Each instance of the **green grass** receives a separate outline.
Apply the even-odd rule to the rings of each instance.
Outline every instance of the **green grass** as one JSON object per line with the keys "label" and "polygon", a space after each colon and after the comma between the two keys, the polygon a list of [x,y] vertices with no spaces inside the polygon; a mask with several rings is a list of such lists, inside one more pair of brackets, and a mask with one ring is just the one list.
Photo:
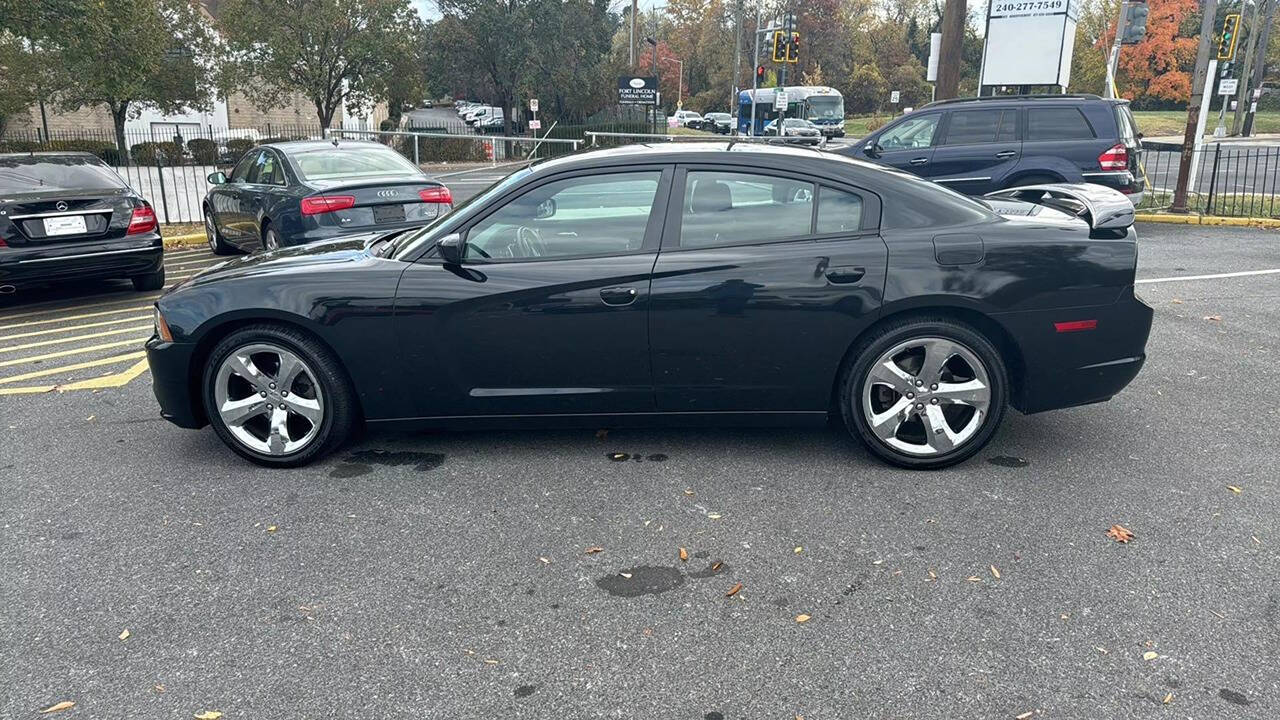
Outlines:
{"label": "green grass", "polygon": [[[1263,194],[1235,195],[1229,193],[1215,196],[1211,208],[1208,202],[1208,195],[1199,193],[1188,193],[1188,209],[1194,213],[1210,214],[1215,216],[1238,217],[1280,217],[1280,196]],[[1153,191],[1148,191],[1139,207],[1139,210],[1164,210],[1172,204],[1172,193]]]}
{"label": "green grass", "polygon": [[[1185,132],[1187,113],[1183,110],[1167,110],[1163,111],[1134,111],[1133,113],[1140,132],[1146,137],[1169,136],[1182,136]],[[1280,133],[1280,111],[1259,111],[1255,116],[1254,133]],[[1210,134],[1217,121],[1217,105],[1219,101],[1215,98],[1209,114],[1206,134]],[[1229,127],[1233,116],[1229,111],[1227,121]]]}

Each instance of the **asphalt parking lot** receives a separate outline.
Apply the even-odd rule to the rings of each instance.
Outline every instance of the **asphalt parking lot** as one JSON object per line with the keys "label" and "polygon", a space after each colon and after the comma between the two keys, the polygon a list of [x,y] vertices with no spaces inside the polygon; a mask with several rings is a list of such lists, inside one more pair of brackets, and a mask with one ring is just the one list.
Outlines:
{"label": "asphalt parking lot", "polygon": [[[1138,293],[1157,309],[1146,368],[1129,388],[1106,404],[1034,416],[1011,414],[992,444],[974,460],[940,473],[910,473],[877,463],[840,430],[654,430],[370,434],[326,462],[293,471],[268,471],[241,462],[208,430],[182,431],[160,419],[138,351],[150,328],[149,297],[114,283],[3,300],[0,310],[0,535],[0,718],[28,718],[63,700],[76,705],[53,717],[178,719],[216,710],[223,718],[422,717],[461,718],[1272,718],[1280,716],[1280,431],[1280,233],[1245,228],[1142,225]],[[171,280],[215,262],[206,250],[192,248],[168,256]],[[1105,535],[1114,523],[1135,533],[1126,545]]]}

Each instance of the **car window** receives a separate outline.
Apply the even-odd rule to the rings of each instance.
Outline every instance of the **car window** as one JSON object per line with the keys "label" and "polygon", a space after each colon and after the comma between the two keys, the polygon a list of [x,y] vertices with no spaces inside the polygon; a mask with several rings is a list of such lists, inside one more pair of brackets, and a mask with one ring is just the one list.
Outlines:
{"label": "car window", "polygon": [[817,233],[822,234],[860,231],[861,227],[863,205],[861,197],[853,193],[822,186],[819,192],[817,215]]}
{"label": "car window", "polygon": [[997,142],[1003,142],[1016,141],[1018,138],[1018,110],[1008,109],[1003,111],[1002,117],[996,139]]}
{"label": "car window", "polygon": [[0,158],[0,192],[22,192],[34,189],[93,189],[118,188],[126,186],[119,176],[96,157],[76,156],[51,156],[30,155],[26,156]]}
{"label": "car window", "polygon": [[1071,107],[1061,108],[1033,108],[1028,110],[1027,141],[1090,139],[1095,137],[1092,129],[1083,115],[1077,108]]}
{"label": "car window", "polygon": [[660,170],[578,177],[547,183],[517,197],[472,227],[466,237],[465,257],[472,259],[522,259],[613,254],[641,250],[661,177]]}
{"label": "car window", "polygon": [[1120,142],[1128,146],[1134,146],[1137,142],[1137,133],[1131,112],[1128,106],[1124,104],[1115,104],[1114,110],[1120,134]]}
{"label": "car window", "polygon": [[907,118],[899,124],[885,131],[878,140],[879,145],[886,150],[930,147],[940,115],[934,112],[930,114]]}
{"label": "car window", "polygon": [[244,156],[234,169],[230,179],[234,182],[242,182],[247,181],[251,169],[256,168],[262,151],[251,151]]}
{"label": "car window", "polygon": [[686,178],[679,245],[683,248],[703,248],[801,237],[811,233],[814,187],[812,183],[778,177],[741,173],[690,171]]}
{"label": "car window", "polygon": [[398,153],[383,146],[372,144],[361,144],[290,153],[303,180],[316,180],[419,172],[415,166]]}
{"label": "car window", "polygon": [[945,137],[942,142],[943,145],[957,145],[991,143],[995,141],[1003,111],[998,109],[957,111],[951,113]]}
{"label": "car window", "polygon": [[254,166],[250,171],[250,182],[261,184],[268,184],[277,185],[282,184],[283,175],[276,154],[269,151],[263,151]]}

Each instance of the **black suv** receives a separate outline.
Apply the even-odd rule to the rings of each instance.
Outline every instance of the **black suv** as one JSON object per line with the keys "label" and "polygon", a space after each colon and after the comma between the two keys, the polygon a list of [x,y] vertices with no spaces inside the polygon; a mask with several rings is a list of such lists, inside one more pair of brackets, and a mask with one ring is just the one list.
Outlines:
{"label": "black suv", "polygon": [[1000,96],[946,100],[931,103],[883,127],[843,152],[899,168],[967,194],[977,195],[1008,187],[1050,182],[1099,183],[1123,192],[1136,206],[1141,202],[1145,180],[1141,162],[1141,139],[1127,101],[1084,94]]}

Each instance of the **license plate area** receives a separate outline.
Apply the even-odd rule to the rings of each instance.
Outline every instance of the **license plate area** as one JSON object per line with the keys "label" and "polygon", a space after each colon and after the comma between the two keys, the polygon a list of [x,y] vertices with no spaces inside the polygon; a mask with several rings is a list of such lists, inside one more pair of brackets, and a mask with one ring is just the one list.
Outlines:
{"label": "license plate area", "polygon": [[405,221],[405,212],[403,204],[395,204],[393,205],[377,205],[372,207],[374,223],[378,224],[401,223]]}
{"label": "license plate area", "polygon": [[47,237],[84,234],[88,231],[85,217],[81,215],[71,215],[69,216],[55,216],[43,218],[44,232]]}

